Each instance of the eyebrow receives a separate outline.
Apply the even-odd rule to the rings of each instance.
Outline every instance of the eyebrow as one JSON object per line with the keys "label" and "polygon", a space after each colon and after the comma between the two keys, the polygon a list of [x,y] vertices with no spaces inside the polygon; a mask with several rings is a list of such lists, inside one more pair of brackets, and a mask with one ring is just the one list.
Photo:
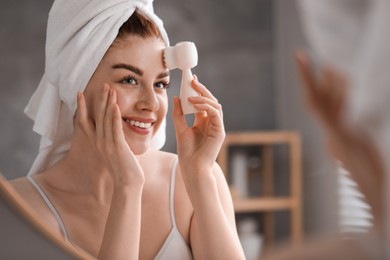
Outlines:
{"label": "eyebrow", "polygon": [[[129,64],[121,63],[117,64],[115,64],[111,67],[114,69],[125,69],[131,71],[136,74],[140,76],[143,76],[144,73],[143,72],[141,69]],[[167,72],[163,72],[158,75],[157,78],[159,79],[167,77],[170,75],[168,70]]]}
{"label": "eyebrow", "polygon": [[121,64],[115,64],[111,67],[114,69],[125,69],[131,71],[136,74],[140,76],[144,75],[143,74],[143,71],[140,69],[136,67],[129,64],[119,63]]}

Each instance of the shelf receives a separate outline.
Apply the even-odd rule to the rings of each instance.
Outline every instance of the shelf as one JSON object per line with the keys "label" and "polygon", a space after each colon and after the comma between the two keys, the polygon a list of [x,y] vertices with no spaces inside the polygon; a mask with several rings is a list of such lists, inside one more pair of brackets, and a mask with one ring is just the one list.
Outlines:
{"label": "shelf", "polygon": [[234,199],[233,202],[236,213],[257,212],[269,211],[284,210],[288,210],[294,208],[296,205],[295,200],[291,198],[250,198],[246,199]]}
{"label": "shelf", "polygon": [[288,131],[279,131],[277,132],[273,131],[265,132],[267,131],[261,132],[251,132],[231,132],[227,135],[225,139],[225,143],[231,145],[237,144],[242,145],[250,145],[259,144],[263,145],[270,144],[276,144],[289,143],[294,141],[299,137],[292,132]]}
{"label": "shelf", "polygon": [[[224,143],[221,148],[218,158],[218,162],[228,182],[231,176],[230,169],[231,165],[231,157],[230,153],[235,151],[229,148],[233,146],[257,146],[261,149],[259,155],[261,156],[262,166],[259,170],[261,192],[262,196],[244,198],[237,196],[236,188],[232,180],[230,188],[232,194],[235,213],[256,213],[261,212],[264,216],[262,223],[265,241],[268,246],[272,246],[276,239],[275,230],[277,224],[274,212],[287,210],[289,212],[290,220],[290,236],[292,245],[299,245],[302,239],[302,215],[301,192],[301,142],[299,133],[292,131],[249,131],[245,132],[231,132],[227,133]],[[283,158],[289,166],[287,171],[289,182],[289,196],[285,197],[275,196],[275,159],[275,147],[279,145],[287,146],[287,156]]]}

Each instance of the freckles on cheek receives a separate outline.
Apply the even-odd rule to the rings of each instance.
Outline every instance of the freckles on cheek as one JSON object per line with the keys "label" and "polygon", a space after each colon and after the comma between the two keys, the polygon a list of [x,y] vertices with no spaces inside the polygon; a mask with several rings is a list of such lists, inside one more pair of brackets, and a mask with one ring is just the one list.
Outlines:
{"label": "freckles on cheek", "polygon": [[117,103],[122,114],[124,110],[128,109],[129,106],[132,102],[134,98],[133,98],[130,96],[125,94],[124,91],[118,90],[118,89],[116,90],[117,94]]}

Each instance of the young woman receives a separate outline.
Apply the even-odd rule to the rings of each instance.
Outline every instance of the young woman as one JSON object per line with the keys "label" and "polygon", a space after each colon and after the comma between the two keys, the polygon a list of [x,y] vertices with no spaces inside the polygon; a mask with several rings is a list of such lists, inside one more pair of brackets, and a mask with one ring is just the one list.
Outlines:
{"label": "young woman", "polygon": [[[167,46],[161,31],[161,26],[150,19],[150,13],[137,8],[120,28],[119,32],[98,64],[85,88],[77,93],[77,110],[74,115],[69,148],[53,163],[41,170],[39,174],[14,180],[12,184],[20,193],[39,213],[43,220],[72,244],[101,259],[245,259],[237,236],[232,201],[223,173],[215,162],[216,158],[225,136],[221,106],[213,95],[195,77],[191,84],[200,95],[189,100],[200,112],[196,114],[193,126],[188,127],[181,109],[179,98],[174,97],[173,118],[176,131],[178,156],[150,148],[151,143],[166,117],[168,104],[167,89],[169,85],[169,72],[164,64],[163,51]],[[91,22],[87,21],[82,30],[90,30]],[[62,138],[57,138],[62,129],[56,129],[54,141]],[[106,1],[103,9],[115,8]],[[62,5],[69,5],[69,1],[62,1]],[[53,7],[61,5],[58,0]],[[150,1],[133,1],[145,3]],[[50,32],[50,17],[48,27]]]}

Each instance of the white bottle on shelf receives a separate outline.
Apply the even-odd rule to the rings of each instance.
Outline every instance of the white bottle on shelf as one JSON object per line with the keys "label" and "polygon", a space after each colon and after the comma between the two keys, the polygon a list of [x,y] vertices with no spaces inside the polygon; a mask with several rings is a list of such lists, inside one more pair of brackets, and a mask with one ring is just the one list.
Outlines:
{"label": "white bottle on shelf", "polygon": [[246,260],[259,260],[260,258],[262,248],[263,244],[263,239],[261,235],[257,231],[257,221],[252,218],[247,218],[242,220],[238,224],[238,230],[239,238],[245,254]]}
{"label": "white bottle on shelf", "polygon": [[245,152],[243,151],[237,151],[232,154],[231,170],[232,168],[232,185],[238,193],[239,197],[244,198],[248,196],[248,191],[247,160],[247,156]]}

